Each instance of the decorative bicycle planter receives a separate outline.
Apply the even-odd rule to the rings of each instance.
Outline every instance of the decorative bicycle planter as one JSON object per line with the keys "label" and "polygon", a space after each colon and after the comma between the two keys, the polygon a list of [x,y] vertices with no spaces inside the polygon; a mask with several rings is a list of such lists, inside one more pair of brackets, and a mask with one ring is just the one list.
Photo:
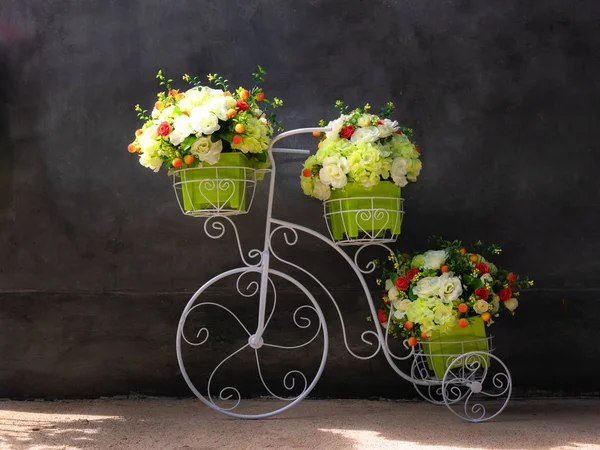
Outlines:
{"label": "decorative bicycle planter", "polygon": [[[263,248],[243,252],[235,223],[227,216],[248,211],[227,202],[211,202],[208,209],[186,209],[186,203],[179,198],[184,214],[208,218],[204,224],[204,231],[212,240],[225,236],[229,224],[233,231],[243,265],[219,274],[201,286],[188,302],[179,321],[176,340],[177,359],[184,379],[194,394],[209,407],[227,415],[240,418],[264,418],[285,411],[304,399],[316,385],[324,369],[328,351],[328,329],[323,313],[315,297],[298,279],[271,267],[272,259],[298,272],[316,284],[332,302],[341,322],[345,347],[353,357],[363,360],[371,359],[381,352],[397,375],[414,385],[420,396],[432,403],[445,405],[455,414],[467,421],[478,422],[491,419],[502,411],[510,399],[512,382],[507,367],[493,354],[492,337],[477,337],[451,342],[433,341],[413,347],[403,344],[401,354],[391,349],[387,335],[378,323],[372,324],[374,329],[363,331],[360,339],[372,349],[366,356],[356,353],[349,346],[342,313],[333,295],[313,273],[282,257],[274,250],[274,243],[283,242],[290,247],[298,244],[300,231],[327,245],[345,261],[356,276],[363,290],[371,316],[378,316],[364,276],[376,270],[372,261],[362,268],[358,259],[365,248],[380,247],[394,255],[385,244],[396,238],[403,215],[402,199],[386,197],[384,206],[372,198],[364,205],[364,198],[356,197],[333,198],[325,203],[325,216],[334,239],[340,238],[337,243],[314,230],[272,217],[276,169],[273,154],[278,152],[305,153],[309,151],[273,148],[274,144],[284,138],[295,134],[330,131],[326,128],[305,128],[282,133],[273,140],[269,149],[269,156],[272,164]],[[236,329],[240,336],[232,339],[239,347],[224,356],[220,340],[216,349],[205,347],[207,351],[216,352],[221,362],[208,368],[202,359],[202,369],[206,374],[205,385],[199,389],[191,372],[197,365],[197,359],[188,359],[189,352],[202,347],[211,339],[209,310],[216,320],[229,320],[232,335]],[[270,338],[269,329],[278,318],[277,286],[275,281],[288,283],[309,301],[290,313],[294,328],[301,336],[300,343],[275,342]],[[281,401],[282,405],[265,404],[267,411],[244,410],[242,393],[233,385],[217,387],[216,379],[222,368],[236,361],[241,364],[236,373],[246,381],[253,372],[267,395]],[[242,319],[229,308],[221,303],[202,300],[204,294],[220,282],[234,279],[235,292],[247,302],[256,301],[256,327],[248,328]],[[262,370],[262,358],[266,351],[281,351],[287,354],[283,361],[297,367],[284,374],[279,390]],[[304,360],[292,355],[310,351],[310,346],[319,346],[319,366],[300,370]],[[246,191],[250,182],[252,202],[256,178],[244,176],[219,177],[219,181],[242,183]],[[179,196],[184,193],[180,183],[203,183],[197,179],[174,183]],[[410,373],[406,373],[400,366],[403,361],[411,364]],[[342,236],[338,233],[341,228],[330,225],[337,220],[342,226]],[[342,249],[356,249],[352,258]],[[247,316],[249,308],[246,303],[243,314]]]}

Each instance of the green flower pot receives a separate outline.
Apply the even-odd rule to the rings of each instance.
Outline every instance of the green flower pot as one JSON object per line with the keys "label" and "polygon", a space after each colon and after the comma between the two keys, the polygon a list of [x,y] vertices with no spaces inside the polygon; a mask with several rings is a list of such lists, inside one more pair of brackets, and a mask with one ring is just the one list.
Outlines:
{"label": "green flower pot", "polygon": [[328,208],[331,231],[334,240],[338,241],[349,239],[358,238],[361,233],[365,233],[373,237],[384,237],[387,229],[395,235],[400,233],[402,218],[400,207],[401,189],[392,182],[383,181],[367,191],[361,184],[349,183],[342,189],[332,190],[330,199],[327,204]]}
{"label": "green flower pot", "polygon": [[218,162],[213,165],[205,164],[202,168],[188,169],[180,172],[184,211],[233,209],[232,210],[246,211],[246,180],[253,178],[253,169],[244,153],[234,152],[232,153],[222,153]]}
{"label": "green flower pot", "polygon": [[[434,332],[431,337],[421,344],[426,357],[428,367],[435,372],[437,378],[441,380],[450,364],[453,369],[463,366],[466,361],[463,358],[460,363],[452,364],[452,360],[456,357],[464,353],[476,351],[485,352],[489,352],[488,341],[486,338],[486,331],[484,323],[480,316],[468,318],[469,323],[467,327],[462,328],[457,325],[446,333]],[[485,368],[489,365],[489,356],[486,354],[485,356],[477,359]]]}

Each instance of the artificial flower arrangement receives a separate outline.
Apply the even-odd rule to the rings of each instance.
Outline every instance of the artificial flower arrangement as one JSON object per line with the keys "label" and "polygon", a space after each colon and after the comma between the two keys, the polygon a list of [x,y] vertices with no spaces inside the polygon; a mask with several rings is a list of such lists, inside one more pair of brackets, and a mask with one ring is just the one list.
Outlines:
{"label": "artificial flower arrangement", "polygon": [[326,125],[324,121],[320,121],[320,126],[332,127],[328,133],[315,133],[320,139],[318,151],[305,161],[301,176],[301,185],[305,194],[321,200],[328,200],[333,190],[344,189],[348,183],[356,183],[368,190],[373,188],[382,182],[388,181],[400,187],[406,186],[408,182],[415,182],[421,170],[420,149],[411,140],[413,133],[411,129],[399,126],[398,122],[388,119],[394,109],[393,103],[389,102],[377,115],[369,113],[370,105],[350,111],[343,102],[337,100],[336,105],[342,115]]}
{"label": "artificial flower arrangement", "polygon": [[[268,111],[283,105],[282,101],[276,97],[271,101],[267,99],[260,85],[266,73],[262,67],[258,66],[258,71],[252,74],[254,85],[250,90],[242,87],[230,92],[227,80],[216,74],[208,74],[208,79],[216,88],[202,85],[197,77],[193,78],[186,74],[182,77],[192,88],[180,91],[172,87],[173,80],[167,78],[159,71],[157,77],[165,90],[157,94],[157,99],[151,112],[142,109],[138,104],[135,109],[145,124],[135,132],[135,139],[128,147],[129,152],[139,154],[139,164],[156,172],[164,165],[183,180],[184,202],[187,211],[210,205],[218,210],[225,204],[237,207],[244,202],[244,181],[250,172],[246,169],[235,171],[230,167],[255,168],[266,168],[269,164],[267,152],[274,126],[281,128],[274,113]],[[236,180],[215,190],[213,184],[202,185],[201,180],[220,177]],[[229,169],[201,170],[189,170],[196,168],[205,168],[212,166],[225,166]]]}
{"label": "artificial flower arrangement", "polygon": [[301,175],[301,186],[305,194],[324,201],[328,210],[328,224],[334,240],[350,240],[367,236],[371,239],[381,238],[388,230],[393,237],[399,233],[402,216],[400,189],[410,182],[415,182],[421,170],[420,149],[411,139],[414,134],[410,128],[400,126],[397,121],[389,119],[395,107],[390,101],[378,114],[370,113],[370,105],[350,111],[343,102],[337,100],[336,105],[342,115],[327,124],[322,120],[320,126],[328,126],[332,131],[314,134],[320,138],[317,152],[305,161]]}
{"label": "artificial flower arrangement", "polygon": [[[499,246],[493,245],[487,248],[480,242],[472,246],[479,252],[468,252],[459,240],[449,241],[434,237],[437,249],[411,255],[399,254],[396,260],[390,256],[388,263],[382,265],[383,277],[385,281],[385,292],[382,297],[382,307],[378,314],[379,321],[388,328],[388,333],[393,336],[408,339],[409,345],[414,346],[418,340],[426,340],[435,332],[446,332],[457,326],[463,328],[467,326],[469,318],[480,317],[488,326],[494,323],[493,318],[507,312],[513,314],[518,305],[519,289],[532,286],[534,282],[527,277],[523,279],[515,274],[499,268],[483,256],[483,252],[498,254],[502,251]],[[391,318],[388,325],[388,317],[391,312]],[[384,282],[379,278],[378,284]]]}
{"label": "artificial flower arrangement", "polygon": [[[395,257],[390,256],[382,266],[383,278],[377,280],[378,284],[385,283],[385,291],[383,295],[381,308],[378,312],[378,321],[386,328],[389,335],[407,340],[408,345],[414,347],[421,341],[433,349],[433,342],[459,341],[463,339],[470,342],[466,345],[451,346],[450,350],[437,346],[430,353],[439,355],[461,353],[474,350],[487,351],[485,325],[490,326],[499,315],[505,313],[513,314],[519,303],[519,289],[533,286],[534,281],[499,268],[481,254],[483,253],[500,254],[501,248],[496,245],[486,247],[479,241],[468,251],[459,240],[449,241],[434,236],[435,249],[413,255],[399,254]],[[442,377],[448,363],[445,359],[432,357],[428,362],[438,375]]]}
{"label": "artificial flower arrangement", "polygon": [[259,101],[266,105],[265,109],[281,107],[282,103],[277,97],[272,101],[267,100],[263,91],[259,86],[259,82],[264,82],[265,71],[258,65],[258,72],[253,74],[254,86],[250,90],[240,87],[233,92],[229,91],[228,81],[216,74],[209,74],[207,79],[221,89],[216,89],[201,85],[196,76],[192,78],[186,74],[182,79],[192,85],[190,89],[181,92],[171,87],[173,80],[165,78],[160,70],[157,76],[165,90],[157,94],[158,98],[149,116],[147,111],[136,105],[138,116],[145,121],[144,125],[135,132],[135,139],[128,147],[129,152],[139,154],[141,164],[157,173],[163,164],[176,169],[184,167],[194,167],[203,162],[213,165],[219,161],[222,153],[231,152],[240,152],[259,162],[267,161],[266,153],[273,130],[272,125],[277,122],[273,114],[269,117],[259,107]]}

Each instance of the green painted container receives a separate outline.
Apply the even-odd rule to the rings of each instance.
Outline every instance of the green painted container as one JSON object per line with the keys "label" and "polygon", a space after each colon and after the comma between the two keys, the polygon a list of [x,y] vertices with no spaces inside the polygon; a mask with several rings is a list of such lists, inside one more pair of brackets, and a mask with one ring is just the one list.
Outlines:
{"label": "green painted container", "polygon": [[[457,356],[464,353],[476,351],[485,352],[489,352],[488,341],[486,338],[486,332],[485,325],[480,316],[468,318],[469,324],[466,328],[462,328],[457,325],[447,333],[434,332],[431,337],[421,344],[426,357],[429,369],[433,370],[438,378],[442,379],[450,363],[454,369],[460,367],[464,364],[452,364],[452,360]],[[489,357],[486,353],[485,357],[478,359],[481,364],[487,367],[489,364]]]}
{"label": "green painted container", "polygon": [[[372,236],[384,237],[386,229],[397,235],[401,231],[402,213],[399,208],[400,204],[398,200],[401,196],[401,188],[389,181],[383,181],[367,191],[362,185],[354,183],[348,183],[345,188],[332,190],[328,208],[332,236],[336,241],[357,238],[362,233],[367,233]],[[373,216],[370,212],[372,208],[385,210],[381,217]],[[370,197],[358,199],[356,197]]]}
{"label": "green painted container", "polygon": [[229,209],[246,211],[246,180],[254,176],[254,171],[244,153],[234,152],[232,153],[222,153],[218,162],[213,165],[206,164],[201,168],[184,170],[180,172],[184,211],[190,211],[220,209]]}

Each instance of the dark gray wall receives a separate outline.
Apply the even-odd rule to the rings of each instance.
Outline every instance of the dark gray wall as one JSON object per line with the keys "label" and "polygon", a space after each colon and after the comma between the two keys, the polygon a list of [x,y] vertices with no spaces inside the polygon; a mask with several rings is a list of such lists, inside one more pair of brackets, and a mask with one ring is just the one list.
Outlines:
{"label": "dark gray wall", "polygon": [[[212,276],[240,264],[233,243],[205,238],[200,221],[181,216],[165,173],[157,175],[141,167],[125,149],[139,123],[132,106],[152,104],[157,87],[154,75],[160,67],[170,76],[219,72],[237,84],[250,83],[250,73],[258,62],[268,71],[266,93],[282,97],[287,105],[279,114],[288,129],[335,117],[332,105],[339,97],[351,105],[396,103],[398,120],[415,129],[425,167],[418,183],[404,190],[407,214],[398,247],[407,250],[421,248],[430,234],[504,244],[499,262],[536,279],[536,288],[524,293],[517,316],[502,318],[495,327],[498,352],[512,370],[518,392],[588,393],[600,391],[597,379],[589,369],[599,361],[600,304],[598,278],[600,248],[597,137],[599,128],[600,3],[594,0],[502,1],[220,1],[152,1],[2,0],[0,8],[0,396],[94,396],[141,392],[170,395],[188,393],[176,366],[174,342],[177,319],[191,293]],[[392,373],[382,358],[358,363],[342,348],[340,329],[327,298],[319,298],[331,323],[332,356],[316,395],[351,396],[411,396],[410,387]],[[343,305],[353,345],[359,347],[368,309],[343,261],[316,242],[306,238],[287,255],[319,272]],[[275,215],[324,231],[320,203],[303,196],[297,179],[302,158],[282,156]],[[246,248],[260,245],[265,185],[251,214],[238,220]],[[211,352],[222,353],[234,332],[227,323],[217,318]],[[208,293],[214,301],[229,301],[234,291],[224,285]],[[284,308],[290,312],[296,295],[290,288],[283,290]],[[272,375],[287,357],[267,357]],[[289,324],[280,324],[276,338],[286,342]],[[315,145],[311,139],[291,140],[289,146]],[[301,360],[314,361],[317,350],[303,353]],[[244,377],[239,381],[247,395],[254,393]]]}

